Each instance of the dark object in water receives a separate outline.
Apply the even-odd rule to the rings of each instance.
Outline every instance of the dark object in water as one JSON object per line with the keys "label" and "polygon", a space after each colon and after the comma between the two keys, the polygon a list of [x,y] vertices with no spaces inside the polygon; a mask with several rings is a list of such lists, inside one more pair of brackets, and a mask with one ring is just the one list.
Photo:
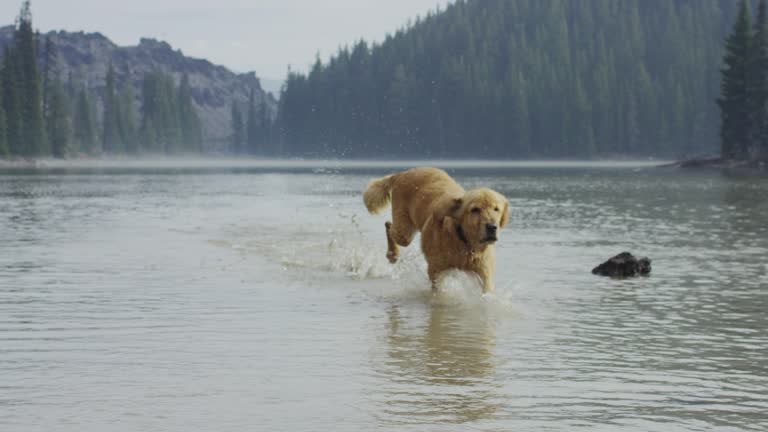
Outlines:
{"label": "dark object in water", "polygon": [[593,269],[592,273],[596,275],[615,277],[632,277],[640,275],[648,275],[651,271],[651,261],[648,257],[637,258],[628,252],[623,252],[611,258]]}

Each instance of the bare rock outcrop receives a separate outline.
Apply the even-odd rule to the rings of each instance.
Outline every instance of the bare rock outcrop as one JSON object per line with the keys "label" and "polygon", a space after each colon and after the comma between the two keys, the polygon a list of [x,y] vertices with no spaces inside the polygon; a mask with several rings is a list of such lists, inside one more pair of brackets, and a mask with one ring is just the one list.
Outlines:
{"label": "bare rock outcrop", "polygon": [[[215,65],[206,60],[187,57],[179,50],[174,50],[168,43],[148,38],[142,38],[137,46],[120,47],[100,33],[53,31],[40,37],[50,37],[58,52],[56,63],[52,68],[65,82],[70,80],[76,85],[85,84],[92,94],[99,95],[104,91],[107,68],[111,62],[115,70],[116,80],[119,86],[129,83],[133,86],[136,97],[140,97],[142,80],[147,72],[160,71],[172,75],[178,84],[185,73],[189,76],[193,100],[202,121],[207,143],[226,142],[231,134],[231,105],[234,100],[245,108],[252,88],[254,92],[256,103],[266,102],[272,116],[276,113],[277,104],[274,96],[262,89],[260,81],[254,72],[237,74],[222,66]],[[0,54],[12,43],[14,26],[0,27]],[[141,109],[137,99],[136,110]],[[102,100],[98,96],[97,105]],[[40,52],[41,60],[44,53]]]}

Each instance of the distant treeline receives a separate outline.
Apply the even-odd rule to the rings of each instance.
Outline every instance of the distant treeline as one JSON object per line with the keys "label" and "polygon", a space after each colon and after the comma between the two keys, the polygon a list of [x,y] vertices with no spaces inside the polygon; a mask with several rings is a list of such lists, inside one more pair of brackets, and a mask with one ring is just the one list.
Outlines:
{"label": "distant treeline", "polygon": [[318,59],[308,74],[289,73],[280,102],[278,118],[282,150],[285,154],[347,156],[460,157],[497,158],[679,155],[717,150],[720,119],[716,103],[723,40],[739,4],[731,0],[460,0],[407,26],[380,44],[370,46],[364,41],[342,49],[325,64]]}
{"label": "distant treeline", "polygon": [[249,154],[253,155],[276,154],[278,150],[275,145],[275,138],[273,128],[273,122],[266,99],[262,98],[261,104],[256,105],[254,90],[251,89],[247,106],[244,111],[235,101],[231,106],[232,136],[229,145],[229,151],[234,154]]}
{"label": "distant treeline", "polygon": [[760,0],[757,10],[757,16],[753,26],[748,0],[741,0],[739,13],[731,33],[726,41],[725,67],[722,72],[721,96],[718,101],[721,111],[721,150],[723,158],[733,160],[768,159],[768,0]]}
{"label": "distant treeline", "polygon": [[[29,1],[25,1],[18,18],[13,45],[5,50],[0,71],[0,157],[64,157],[76,154],[122,154],[157,153],[175,154],[197,152],[202,148],[203,132],[200,120],[192,102],[190,83],[186,76],[182,77],[180,84],[176,86],[172,77],[160,72],[147,74],[143,80],[141,92],[141,111],[136,109],[133,85],[128,82],[118,89],[113,68],[109,67],[105,79],[106,83],[103,93],[95,97],[87,92],[85,85],[73,83],[71,79],[65,84],[53,68],[57,54],[56,48],[49,38],[41,42],[33,30]],[[44,45],[43,62],[39,65],[37,53],[40,45]],[[100,97],[102,110],[97,110],[96,101]]]}

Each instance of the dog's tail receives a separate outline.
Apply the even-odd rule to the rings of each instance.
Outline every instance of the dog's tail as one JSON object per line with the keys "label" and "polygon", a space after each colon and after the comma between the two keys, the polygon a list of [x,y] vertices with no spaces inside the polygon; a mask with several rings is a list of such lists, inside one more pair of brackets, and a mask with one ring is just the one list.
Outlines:
{"label": "dog's tail", "polygon": [[370,182],[367,189],[364,194],[363,199],[366,207],[371,214],[377,214],[382,210],[388,206],[391,200],[391,192],[396,174],[393,174]]}

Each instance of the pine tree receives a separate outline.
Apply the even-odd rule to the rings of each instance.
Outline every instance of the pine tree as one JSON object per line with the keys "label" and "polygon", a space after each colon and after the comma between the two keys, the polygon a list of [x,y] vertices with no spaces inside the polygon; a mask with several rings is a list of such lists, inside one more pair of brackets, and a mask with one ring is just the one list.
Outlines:
{"label": "pine tree", "polygon": [[160,96],[159,85],[156,72],[145,75],[142,84],[142,104],[141,111],[142,113],[140,133],[142,149],[149,152],[155,152],[159,151],[159,138],[157,128],[157,122],[160,103]]}
{"label": "pine tree", "polygon": [[7,130],[5,112],[0,102],[0,158],[5,158],[9,156],[10,152],[8,147],[7,138]]}
{"label": "pine tree", "polygon": [[140,144],[139,151],[144,151],[153,153],[158,151],[159,146],[159,135],[153,118],[148,118],[143,121],[139,136],[140,136]]}
{"label": "pine tree", "polygon": [[165,154],[177,154],[183,150],[178,101],[178,97],[176,93],[176,88],[172,77],[164,74],[160,74],[160,90],[161,92],[159,117],[160,130],[164,147]]}
{"label": "pine tree", "polygon": [[114,154],[122,151],[122,142],[120,120],[120,108],[119,104],[120,100],[117,96],[114,69],[112,63],[110,63],[107,72],[105,80],[106,85],[103,100],[104,111],[103,112],[103,126],[102,147],[104,152],[110,154]]}
{"label": "pine tree", "polygon": [[740,4],[740,11],[732,32],[726,41],[726,53],[724,59],[725,67],[722,71],[721,96],[718,101],[721,111],[721,147],[722,157],[728,159],[743,159],[747,157],[752,127],[752,100],[750,96],[751,59],[753,58],[751,21],[748,0],[742,0]]}
{"label": "pine tree", "polygon": [[573,100],[575,123],[571,128],[578,133],[573,138],[575,142],[570,153],[582,157],[590,157],[594,154],[595,148],[592,121],[592,106],[584,90],[581,80],[577,80],[574,90]]}
{"label": "pine tree", "polygon": [[247,145],[248,153],[256,153],[261,138],[259,121],[257,113],[254,93],[254,89],[251,88],[249,96],[246,125]]}
{"label": "pine tree", "polygon": [[527,156],[531,156],[530,129],[530,119],[527,96],[522,88],[517,89],[515,95],[513,135],[516,142],[516,147],[520,150],[520,154]]}
{"label": "pine tree", "polygon": [[245,140],[245,134],[244,125],[241,113],[236,102],[233,101],[231,111],[232,132],[231,145],[231,152],[235,154],[239,154],[243,152]]}
{"label": "pine tree", "polygon": [[409,121],[409,103],[411,92],[409,91],[410,85],[409,78],[404,66],[400,64],[395,69],[394,75],[387,94],[388,108],[386,113],[391,127],[389,134],[392,144],[400,147],[400,149],[412,151],[412,139]]}
{"label": "pine tree", "polygon": [[261,102],[259,111],[260,117],[260,126],[261,130],[260,134],[261,138],[261,147],[254,151],[259,152],[266,153],[266,147],[271,143],[272,135],[272,122],[270,114],[269,107],[267,103],[266,96],[263,96]]}
{"label": "pine tree", "polygon": [[46,36],[45,41],[44,64],[42,80],[42,87],[43,93],[42,98],[43,110],[44,116],[48,117],[49,103],[49,96],[50,82],[52,71],[57,55],[56,49],[50,36]]}
{"label": "pine tree", "polygon": [[761,157],[768,157],[768,0],[760,0],[756,19],[753,46],[752,78],[754,82],[752,93],[753,130],[752,143],[754,153]]}
{"label": "pine tree", "polygon": [[70,123],[69,102],[67,99],[63,84],[57,77],[50,81],[50,89],[48,90],[49,100],[49,113],[48,117],[49,133],[49,138],[53,156],[59,158],[65,157],[71,150],[70,146],[72,133]]}
{"label": "pine tree", "polygon": [[92,103],[84,86],[82,86],[77,99],[73,122],[73,132],[75,144],[79,151],[94,155],[100,153],[100,149],[97,143],[97,138],[96,123]]}
{"label": "pine tree", "polygon": [[202,150],[202,142],[203,138],[202,125],[194,106],[192,96],[192,90],[190,84],[188,75],[184,74],[179,85],[178,98],[179,113],[183,145],[188,151],[199,152]]}
{"label": "pine tree", "polygon": [[2,100],[3,95],[2,86],[3,76],[1,68],[0,71],[0,158],[7,158],[10,154],[10,150],[8,146],[7,135],[7,125],[5,111],[4,106]]}
{"label": "pine tree", "polygon": [[[53,83],[52,79],[57,80],[56,71],[53,70],[57,57],[57,51],[50,36],[45,37],[45,44],[44,63],[42,79],[42,87],[43,93],[42,98],[43,112],[45,120],[46,130],[46,134],[48,138],[51,152],[56,157],[63,157],[63,154],[57,154],[57,150],[56,146],[61,144],[53,141],[62,139],[60,134],[61,128],[60,120],[55,116],[65,115],[67,118],[67,123],[69,123],[69,109],[65,107],[66,111],[62,111],[62,106],[56,107],[57,112],[52,112],[53,108],[51,103],[52,99]],[[63,94],[56,97],[65,97]],[[67,137],[67,144],[68,146],[69,137]],[[61,89],[63,93],[63,85]]]}
{"label": "pine tree", "polygon": [[141,132],[142,142],[147,150],[154,152],[162,152],[168,154],[175,154],[183,151],[178,97],[172,77],[158,71],[145,75],[142,87],[142,123]]}
{"label": "pine tree", "polygon": [[16,50],[12,47],[8,47],[5,52],[3,60],[2,77],[2,100],[5,113],[6,129],[6,137],[9,154],[13,156],[21,155],[23,151],[24,118],[22,115],[21,91],[19,73],[19,65],[16,59],[17,55]]}
{"label": "pine tree", "polygon": [[20,88],[23,125],[21,137],[21,153],[25,156],[36,157],[48,153],[42,107],[41,83],[37,60],[37,45],[32,25],[32,17],[29,0],[23,2],[21,11],[19,15],[17,29],[14,36],[15,52],[15,58],[18,63],[18,84]]}
{"label": "pine tree", "polygon": [[126,82],[121,93],[119,106],[120,110],[119,115],[122,141],[125,152],[129,154],[137,154],[139,151],[137,125],[135,114],[135,98],[132,85],[128,82]]}

